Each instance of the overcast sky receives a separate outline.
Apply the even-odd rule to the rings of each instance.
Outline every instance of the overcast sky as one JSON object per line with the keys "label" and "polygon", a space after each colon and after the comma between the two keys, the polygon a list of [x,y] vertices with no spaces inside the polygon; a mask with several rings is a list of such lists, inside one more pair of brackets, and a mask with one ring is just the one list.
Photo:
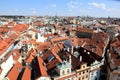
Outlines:
{"label": "overcast sky", "polygon": [[120,4],[119,0],[1,0],[0,3],[0,15],[53,15],[53,16],[57,14],[59,16],[85,16],[89,15],[87,16],[104,17],[109,17],[107,16],[116,17],[120,17]]}

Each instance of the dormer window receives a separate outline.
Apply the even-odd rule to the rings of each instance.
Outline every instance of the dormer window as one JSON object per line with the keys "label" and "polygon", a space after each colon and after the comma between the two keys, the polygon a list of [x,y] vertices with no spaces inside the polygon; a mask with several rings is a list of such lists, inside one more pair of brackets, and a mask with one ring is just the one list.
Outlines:
{"label": "dormer window", "polygon": [[83,65],[82,68],[86,68],[86,65]]}

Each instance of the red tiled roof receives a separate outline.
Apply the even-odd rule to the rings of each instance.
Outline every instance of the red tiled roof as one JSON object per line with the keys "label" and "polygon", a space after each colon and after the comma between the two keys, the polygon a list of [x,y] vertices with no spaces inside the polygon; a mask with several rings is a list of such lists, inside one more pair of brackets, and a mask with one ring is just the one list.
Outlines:
{"label": "red tiled roof", "polygon": [[69,38],[69,36],[65,36],[67,37],[58,37],[51,39],[52,44],[53,43],[57,42],[61,42],[65,40],[68,40]]}
{"label": "red tiled roof", "polygon": [[58,51],[56,47],[53,47],[51,51],[52,53],[59,62],[63,62],[62,61],[58,55],[57,56]]}
{"label": "red tiled roof", "polygon": [[116,47],[120,45],[120,40],[116,39],[114,40],[116,41],[111,42],[111,44],[110,45],[114,47]]}
{"label": "red tiled roof", "polygon": [[38,67],[37,71],[41,74],[38,76],[48,76],[48,74],[47,74],[45,66],[43,64],[43,59],[42,61],[41,57],[38,56],[36,57],[38,66],[37,69]]}
{"label": "red tiled roof", "polygon": [[44,34],[44,37],[47,37],[54,36],[54,34]]}
{"label": "red tiled roof", "polygon": [[46,49],[48,49],[49,43],[50,42],[46,42],[42,43],[44,42],[39,42],[38,45],[38,50],[42,51]]}
{"label": "red tiled roof", "polygon": [[29,30],[37,33],[42,33],[38,30],[34,29],[29,29]]}
{"label": "red tiled roof", "polygon": [[15,64],[11,70],[8,74],[7,76],[9,79],[10,80],[17,80],[18,77],[21,71],[22,67],[22,65],[18,62],[16,63]]}
{"label": "red tiled roof", "polygon": [[39,44],[35,41],[37,40],[32,39],[27,41],[22,41],[23,44]]}
{"label": "red tiled roof", "polygon": [[2,70],[0,67],[0,75],[2,71]]}
{"label": "red tiled roof", "polygon": [[13,30],[22,32],[23,31],[27,29],[28,29],[29,26],[26,24],[17,24],[13,27],[12,28]]}
{"label": "red tiled roof", "polygon": [[28,57],[26,58],[26,62],[29,63],[31,63],[35,56],[37,54],[35,49],[33,47],[28,53]]}
{"label": "red tiled roof", "polygon": [[5,51],[13,44],[14,40],[10,38],[5,38],[2,42],[1,44],[0,42],[0,54],[1,54]]}
{"label": "red tiled roof", "polygon": [[34,23],[36,26],[41,26],[42,25],[40,21],[38,23],[38,21]]}
{"label": "red tiled roof", "polygon": [[120,59],[114,59],[114,65],[116,66],[120,66]]}
{"label": "red tiled roof", "polygon": [[60,50],[62,50],[64,48],[63,43],[59,43],[57,44]]}
{"label": "red tiled roof", "polygon": [[[53,46],[50,46],[50,50],[49,50],[45,53],[44,54],[43,58],[44,62],[51,54],[54,56],[54,59],[51,61],[47,63],[46,62],[48,70],[53,69],[56,65],[58,63],[62,62],[61,58],[56,54],[60,51],[60,49],[57,44]],[[62,48],[62,47],[61,46],[61,48]]]}
{"label": "red tiled roof", "polygon": [[[98,32],[100,33],[94,33],[92,37],[92,39],[84,40],[83,40],[78,44],[83,45],[85,45],[83,47],[90,51],[94,52],[95,53],[100,56],[104,55],[103,54],[103,50],[107,43],[107,41],[109,37],[106,33],[102,32]],[[99,37],[98,38],[98,36],[99,36]],[[84,43],[84,41],[85,41],[85,42]]]}
{"label": "red tiled roof", "polygon": [[71,31],[74,29],[70,26],[68,25],[66,26],[65,27]]}
{"label": "red tiled roof", "polygon": [[15,22],[10,22],[6,25],[10,26],[14,26],[15,24]]}
{"label": "red tiled roof", "polygon": [[79,38],[75,37],[71,38],[70,39],[74,47],[79,46]]}
{"label": "red tiled roof", "polygon": [[47,69],[50,70],[56,67],[56,64],[61,63],[56,59],[53,60],[48,63],[47,64]]}
{"label": "red tiled roof", "polygon": [[113,59],[118,57],[118,54],[114,51],[110,50],[109,54],[110,54],[109,58]]}
{"label": "red tiled roof", "polygon": [[77,31],[82,32],[88,33],[92,33],[93,35],[94,31],[93,29],[88,29],[82,28],[78,28]]}
{"label": "red tiled roof", "polygon": [[31,80],[31,70],[27,67],[26,66],[23,74],[21,80]]}

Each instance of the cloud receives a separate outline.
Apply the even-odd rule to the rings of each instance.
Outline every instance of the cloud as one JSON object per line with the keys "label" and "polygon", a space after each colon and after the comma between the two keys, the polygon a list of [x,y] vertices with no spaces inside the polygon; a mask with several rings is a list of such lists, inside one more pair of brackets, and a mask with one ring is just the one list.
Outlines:
{"label": "cloud", "polygon": [[69,1],[67,4],[69,12],[70,11],[72,11],[76,9],[79,9],[81,5],[82,7],[83,3],[79,2],[79,0],[75,0],[73,1]]}
{"label": "cloud", "polygon": [[31,10],[32,14],[36,14],[37,12],[38,11],[34,8],[29,9]]}
{"label": "cloud", "polygon": [[52,7],[56,7],[56,4],[51,4],[50,6]]}
{"label": "cloud", "polygon": [[88,12],[86,10],[80,10],[80,13]]}
{"label": "cloud", "polygon": [[102,3],[99,3],[93,2],[88,4],[97,8],[99,8],[105,10],[107,9],[106,5]]}
{"label": "cloud", "polygon": [[20,10],[19,9],[15,9],[16,12]]}
{"label": "cloud", "polygon": [[75,2],[71,1],[68,3],[68,7],[74,9],[72,8],[77,8],[78,1],[73,1]]}
{"label": "cloud", "polygon": [[36,11],[32,11],[33,15],[34,14],[38,13]]}

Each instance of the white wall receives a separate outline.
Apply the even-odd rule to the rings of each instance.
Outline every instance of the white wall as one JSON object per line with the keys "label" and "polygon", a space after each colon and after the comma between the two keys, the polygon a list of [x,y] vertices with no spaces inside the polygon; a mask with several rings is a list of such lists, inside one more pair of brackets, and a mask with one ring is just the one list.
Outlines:
{"label": "white wall", "polygon": [[52,80],[48,77],[42,77],[44,76],[41,77],[35,80]]}
{"label": "white wall", "polygon": [[13,66],[14,62],[13,60],[13,56],[12,55],[5,61],[7,62],[3,62],[1,65],[2,72],[1,72],[0,76],[0,80],[2,80],[10,70]]}

